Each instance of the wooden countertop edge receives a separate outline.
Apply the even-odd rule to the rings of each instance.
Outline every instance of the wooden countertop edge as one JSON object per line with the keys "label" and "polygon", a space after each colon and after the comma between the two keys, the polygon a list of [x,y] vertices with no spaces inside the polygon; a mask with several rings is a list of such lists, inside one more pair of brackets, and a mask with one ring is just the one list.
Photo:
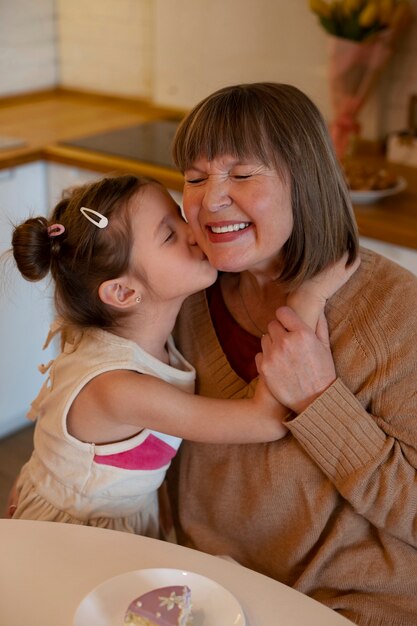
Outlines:
{"label": "wooden countertop edge", "polygon": [[178,191],[182,191],[183,185],[183,177],[181,173],[173,169],[166,168],[146,163],[140,161],[102,154],[97,152],[89,151],[61,145],[52,145],[47,147],[42,151],[44,160],[60,163],[107,173],[125,173],[127,172],[157,179],[169,188]]}
{"label": "wooden countertop edge", "polygon": [[35,103],[52,100],[51,98],[57,101],[70,99],[82,103],[96,103],[100,105],[114,105],[121,109],[127,110],[131,109],[136,111],[139,106],[144,110],[148,109],[153,114],[158,113],[169,119],[180,119],[186,115],[187,110],[182,108],[161,105],[154,102],[148,98],[132,96],[132,97],[108,93],[97,92],[79,89],[74,89],[59,87],[54,88],[36,90],[28,92],[13,94],[0,97],[0,109],[9,107]]}
{"label": "wooden countertop edge", "polygon": [[173,169],[165,168],[135,160],[125,159],[120,157],[110,156],[99,153],[56,144],[52,144],[41,149],[26,150],[0,158],[0,170],[7,169],[39,160],[59,163],[105,173],[132,173],[157,179],[171,189],[181,192],[183,187],[183,177],[181,173]]}
{"label": "wooden countertop edge", "polygon": [[387,229],[386,225],[381,225],[379,221],[363,216],[362,209],[360,209],[360,212],[353,206],[360,235],[361,236],[387,243],[415,250],[417,250],[417,237],[415,229],[416,225],[415,220],[410,220],[409,228],[402,227],[400,233],[397,229],[396,233]]}
{"label": "wooden countertop edge", "polygon": [[9,154],[1,155],[0,160],[0,170],[7,169],[21,165],[33,162],[34,161],[43,159],[44,150],[40,148],[35,148],[37,149],[20,150],[14,154],[9,150]]}

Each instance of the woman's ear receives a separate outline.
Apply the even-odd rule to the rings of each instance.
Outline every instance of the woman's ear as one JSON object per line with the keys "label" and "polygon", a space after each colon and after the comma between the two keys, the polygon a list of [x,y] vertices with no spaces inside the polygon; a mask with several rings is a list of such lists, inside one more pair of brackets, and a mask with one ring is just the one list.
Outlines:
{"label": "woman's ear", "polygon": [[104,303],[117,308],[127,308],[133,305],[136,305],[138,301],[137,298],[140,298],[140,294],[136,288],[129,286],[125,278],[118,278],[103,282],[100,286],[98,292],[100,299]]}

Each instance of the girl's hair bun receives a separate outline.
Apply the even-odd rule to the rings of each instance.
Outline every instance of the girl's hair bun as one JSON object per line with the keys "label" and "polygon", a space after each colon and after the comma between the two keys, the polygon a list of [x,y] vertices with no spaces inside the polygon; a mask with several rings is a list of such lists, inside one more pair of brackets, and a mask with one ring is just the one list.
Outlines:
{"label": "girl's hair bun", "polygon": [[57,238],[50,238],[48,232],[48,221],[43,217],[29,218],[24,222],[14,228],[12,239],[12,243],[13,255],[19,270],[24,278],[30,281],[38,281],[45,277],[50,269],[51,261],[51,257],[54,252],[54,248],[60,245]]}

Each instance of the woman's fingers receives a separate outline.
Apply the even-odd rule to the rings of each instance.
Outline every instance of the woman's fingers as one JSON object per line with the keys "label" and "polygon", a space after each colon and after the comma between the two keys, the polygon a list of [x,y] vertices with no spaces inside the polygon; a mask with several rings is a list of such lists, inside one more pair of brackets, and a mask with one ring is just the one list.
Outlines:
{"label": "woman's fingers", "polygon": [[258,370],[266,382],[271,392],[281,403],[298,413],[305,409],[317,396],[333,382],[336,376],[333,359],[329,345],[327,323],[324,317],[320,321],[320,334],[319,338],[301,319],[290,307],[280,307],[276,313],[277,319],[268,325],[268,333],[262,337],[261,343],[263,352],[262,357],[257,357],[257,364]]}
{"label": "woman's fingers", "polygon": [[[276,319],[282,326],[286,331],[292,332],[297,331],[310,330],[309,328],[291,307],[285,306],[281,306],[276,311]],[[274,321],[270,323],[275,327],[276,323],[274,319]],[[269,333],[269,326],[268,331]]]}

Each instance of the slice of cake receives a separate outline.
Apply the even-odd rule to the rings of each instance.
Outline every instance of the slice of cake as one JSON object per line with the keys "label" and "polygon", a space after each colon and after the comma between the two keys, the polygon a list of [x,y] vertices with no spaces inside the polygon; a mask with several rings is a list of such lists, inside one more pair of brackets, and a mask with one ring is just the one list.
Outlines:
{"label": "slice of cake", "polygon": [[150,591],[134,599],[129,605],[124,618],[124,625],[145,626],[186,626],[190,624],[191,616],[191,590],[186,586],[167,586]]}

